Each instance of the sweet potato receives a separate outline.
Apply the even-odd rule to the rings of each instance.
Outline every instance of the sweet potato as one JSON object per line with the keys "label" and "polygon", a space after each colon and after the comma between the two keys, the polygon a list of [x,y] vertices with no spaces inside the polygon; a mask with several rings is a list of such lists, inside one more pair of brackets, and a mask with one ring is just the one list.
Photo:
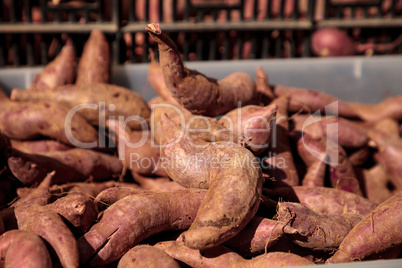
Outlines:
{"label": "sweet potato", "polygon": [[83,236],[78,241],[80,252],[80,260],[81,264],[86,263],[93,254],[90,265],[99,265],[111,263],[119,258],[132,247],[151,235],[167,230],[178,230],[188,228],[193,221],[200,205],[205,196],[205,190],[189,189],[163,193],[146,193],[128,196],[118,201],[105,210],[101,219]]}
{"label": "sweet potato", "polygon": [[161,68],[158,62],[157,61],[154,51],[151,49],[149,50],[150,54],[150,62],[148,66],[148,80],[150,84],[157,94],[161,97],[166,101],[171,102],[176,105],[179,105],[175,99],[173,98],[172,94],[165,84],[163,73]]}
{"label": "sweet potato", "polygon": [[303,247],[311,248],[317,250],[332,250],[336,249],[347,234],[358,222],[362,220],[363,216],[358,214],[346,214],[340,215],[321,213],[316,212],[301,204],[292,202],[279,202],[276,216],[279,222],[290,226],[294,229],[290,235],[285,229],[285,233],[293,239],[295,243]]}
{"label": "sweet potato", "polygon": [[127,196],[146,192],[146,190],[144,190],[138,187],[139,188],[133,187],[121,187],[117,186],[115,187],[111,187],[104,190],[98,194],[94,200],[100,210],[102,210],[108,207]]}
{"label": "sweet potato", "polygon": [[14,208],[15,217],[18,225],[18,229],[33,232],[48,242],[56,252],[63,267],[78,267],[79,257],[77,242],[74,236],[70,230],[65,224],[60,216],[56,213],[41,206],[20,206]]}
{"label": "sweet potato", "polygon": [[180,268],[180,265],[171,257],[161,249],[159,248],[148,245],[138,245],[131,249],[126,253],[123,256],[118,263],[117,268],[139,267],[160,268]]}
{"label": "sweet potato", "polygon": [[224,127],[230,129],[239,136],[244,138],[247,146],[253,153],[257,155],[267,149],[271,141],[271,137],[273,128],[273,122],[275,118],[277,110],[277,105],[274,104],[263,107],[254,105],[249,105],[234,109],[221,117],[218,122]]}
{"label": "sweet potato", "polygon": [[137,173],[132,173],[132,175],[135,181],[140,184],[141,188],[143,189],[152,191],[157,192],[164,192],[176,190],[181,190],[186,188],[174,181],[173,181],[168,177],[147,177]]}
{"label": "sweet potato", "polygon": [[103,33],[99,30],[93,29],[90,36],[85,45],[78,66],[76,84],[104,83],[110,83],[110,70],[111,66],[110,53],[110,49],[109,44],[105,37]]}
{"label": "sweet potato", "polygon": [[52,183],[53,177],[55,174],[54,170],[53,172],[49,173],[37,187],[33,189],[26,195],[22,198],[17,200],[15,203],[11,204],[10,208],[11,207],[19,206],[24,205],[40,205],[45,206],[48,202],[49,196],[48,194],[49,188]]}
{"label": "sweet potato", "polygon": [[360,166],[364,164],[371,157],[372,153],[368,144],[358,149],[352,150],[347,150],[348,157],[350,162],[353,166]]}
{"label": "sweet potato", "polygon": [[272,142],[266,156],[264,156],[264,165],[268,165],[268,169],[264,171],[267,172],[269,176],[275,178],[275,185],[280,184],[286,184],[292,186],[299,185],[300,181],[295,165],[290,145],[289,134],[289,126],[287,113],[289,101],[288,97],[280,97],[273,100],[272,104],[276,104],[278,107],[276,119],[272,133]]}
{"label": "sweet potato", "polygon": [[366,215],[377,206],[375,203],[367,199],[356,194],[327,187],[316,187],[294,186],[292,187],[285,187],[277,188],[272,190],[264,189],[264,193],[273,198],[280,198],[283,200],[293,202],[298,202],[319,213],[325,213],[341,215],[344,213],[351,214],[356,213],[354,214]]}
{"label": "sweet potato", "polygon": [[268,76],[267,75],[264,69],[260,66],[259,65],[256,69],[255,76],[256,89],[260,94],[261,102],[265,104],[267,104],[271,102],[271,101],[275,99],[275,96],[269,84]]}
{"label": "sweet potato", "polygon": [[161,144],[161,137],[165,134],[161,129],[161,118],[162,114],[167,114],[171,120],[175,121],[178,124],[186,127],[186,133],[196,133],[203,139],[206,141],[227,141],[242,144],[242,139],[237,134],[230,129],[223,126],[217,119],[205,116],[195,115],[183,107],[175,105],[171,103],[155,100],[153,107],[152,105],[151,124],[151,133],[153,134],[155,143],[159,145]]}
{"label": "sweet potato", "polygon": [[243,257],[247,257],[254,256],[262,252],[266,249],[271,247],[283,236],[287,233],[291,234],[296,232],[296,230],[289,226],[275,220],[259,217],[255,216],[244,229],[235,236],[224,243],[224,245],[235,251]]}
{"label": "sweet potato", "polygon": [[182,241],[166,241],[155,244],[155,246],[162,249],[173,258],[182,262],[192,267],[198,268],[199,267],[222,267],[223,264],[226,267],[281,267],[292,266],[313,265],[314,263],[292,253],[274,252],[261,255],[249,260],[244,259],[239,255],[231,250],[221,245],[211,249],[200,251],[186,247]]}
{"label": "sweet potato", "polygon": [[184,130],[166,116],[162,114],[162,129],[165,134],[162,138],[161,157],[166,157],[168,163],[165,165],[165,169],[171,179],[186,187],[208,189],[206,196],[201,205],[194,222],[189,229],[181,235],[182,241],[191,248],[204,249],[218,245],[236,235],[252,218],[255,214],[259,205],[262,186],[262,178],[261,171],[258,161],[250,151],[234,143],[220,142],[213,143],[207,142],[192,133],[185,137],[180,136]]}
{"label": "sweet potato", "polygon": [[[66,121],[67,116],[69,112],[68,108],[55,102],[46,101],[30,102],[26,101],[18,102],[14,102],[0,97],[0,102],[2,106],[0,113],[0,130],[7,136],[12,139],[21,139],[25,140],[37,138],[41,136],[45,136],[73,146],[83,146],[87,145],[93,147],[97,146],[98,134],[97,130],[87,123],[84,118],[76,114],[70,118],[72,120]],[[52,115],[50,119],[48,115]]]}
{"label": "sweet potato", "polygon": [[[243,106],[255,103],[257,98],[257,94],[253,79],[248,74],[239,72],[232,74],[221,80],[209,78],[195,71],[190,70],[184,67],[182,60],[176,46],[170,38],[159,28],[159,24],[147,24],[146,31],[158,42],[160,63],[163,72],[166,85],[176,100],[192,113],[215,117],[238,107],[238,102]],[[195,90],[201,87],[201,90]]]}
{"label": "sweet potato", "polygon": [[352,108],[356,110],[356,111],[363,120],[368,121],[376,122],[382,119],[387,118],[391,118],[400,121],[402,118],[402,96],[398,96],[394,97],[390,97],[381,102],[377,104],[350,103],[349,104]]}
{"label": "sweet potato", "polygon": [[67,195],[46,206],[50,210],[54,211],[60,215],[72,225],[75,231],[80,234],[85,233],[89,229],[96,219],[98,215],[98,210],[96,205],[90,197],[82,195]]}
{"label": "sweet potato", "polygon": [[132,131],[124,125],[124,123],[118,120],[107,120],[106,125],[114,134],[112,138],[115,142],[117,144],[119,159],[123,161],[124,166],[136,173],[139,173],[143,175],[153,175],[166,176],[166,172],[160,165],[160,152],[159,147],[155,146],[151,132],[147,130],[139,131]]}
{"label": "sweet potato", "polygon": [[298,137],[303,134],[304,135],[308,135],[310,138],[315,139],[319,139],[325,135],[324,129],[323,128],[321,122],[323,119],[323,117],[315,115],[311,115],[300,114],[292,116],[292,122],[291,120],[292,125],[290,126],[291,130],[291,135],[294,137]]}
{"label": "sweet potato", "polygon": [[402,199],[402,192],[399,192],[382,203],[353,228],[344,239],[340,245],[338,251],[325,263],[337,263],[354,261],[359,260],[363,260],[373,254],[385,251],[391,248],[402,244],[402,233],[398,230],[402,223],[402,215],[401,211]]}
{"label": "sweet potato", "polygon": [[377,164],[373,167],[369,169],[364,169],[363,172],[365,191],[367,198],[377,204],[379,204],[383,202],[387,199],[391,197],[393,193],[386,185],[390,182],[388,175],[385,171],[381,166]]}
{"label": "sweet potato", "polygon": [[41,238],[33,233],[25,231],[17,230],[11,230],[0,236],[0,267],[16,267],[39,268],[52,268],[52,262],[47,248],[45,244]]}
{"label": "sweet potato", "polygon": [[13,89],[10,98],[15,101],[36,101],[40,100],[44,101],[61,103],[76,113],[80,115],[93,125],[98,126],[104,126],[105,120],[111,118],[111,119],[120,118],[117,116],[123,116],[123,119],[131,129],[144,129],[145,121],[150,115],[150,109],[147,104],[139,94],[133,91],[123,87],[102,83],[94,83],[88,84],[79,84],[62,86],[52,90],[42,90],[41,92]]}
{"label": "sweet potato", "polygon": [[10,148],[7,153],[8,157],[8,166],[15,177],[25,184],[31,185],[33,183],[42,181],[46,174],[54,170],[56,173],[51,183],[58,184],[75,181],[82,181],[87,179],[100,180],[104,180],[119,175],[122,171],[122,162],[115,156],[110,155],[86,149],[77,148],[66,151],[58,151],[36,154],[28,154],[20,152],[16,149]]}
{"label": "sweet potato", "polygon": [[378,129],[372,129],[367,132],[367,134],[371,140],[370,143],[371,146],[376,148],[377,150],[374,154],[374,158],[380,166],[382,166],[389,176],[392,183],[393,183],[397,190],[402,190],[402,165],[400,164],[400,160],[402,156],[402,139],[397,135],[391,134]]}
{"label": "sweet potato", "polygon": [[307,171],[302,180],[302,186],[324,186],[324,180],[326,168],[327,165],[324,161],[326,156],[325,153],[325,142],[322,138],[317,140],[318,139],[313,139],[309,136],[305,134],[298,140],[297,145],[297,149],[300,156],[307,167]]}
{"label": "sweet potato", "polygon": [[35,79],[29,89],[40,90],[47,89],[51,90],[58,86],[74,83],[75,77],[75,70],[76,64],[74,47],[70,44],[66,44],[55,59],[46,65],[39,75]]}
{"label": "sweet potato", "polygon": [[[289,97],[291,101],[298,103],[302,103],[308,107],[312,113],[319,111],[324,115],[328,115],[333,114],[349,118],[360,118],[360,114],[349,104],[335,97],[320,91],[311,90],[300,88],[289,87],[280,85],[274,85],[273,90],[275,96],[279,97],[284,95]],[[297,110],[290,110],[290,112],[298,112],[298,108]]]}
{"label": "sweet potato", "polygon": [[11,140],[11,146],[16,149],[23,152],[32,154],[41,152],[58,151],[65,151],[70,149],[74,147],[72,147],[54,140],[35,140],[27,141],[15,140]]}
{"label": "sweet potato", "polygon": [[49,201],[54,202],[57,198],[62,197],[68,195],[80,194],[88,196],[94,198],[102,191],[110,187],[114,187],[118,183],[114,181],[108,181],[104,182],[80,182],[66,183],[57,185],[57,184],[51,186],[49,191],[51,196],[56,198]]}

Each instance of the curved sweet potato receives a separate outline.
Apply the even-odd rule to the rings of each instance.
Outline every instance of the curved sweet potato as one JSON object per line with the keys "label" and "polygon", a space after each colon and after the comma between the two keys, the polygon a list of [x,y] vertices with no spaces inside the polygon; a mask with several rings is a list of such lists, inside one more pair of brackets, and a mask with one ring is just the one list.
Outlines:
{"label": "curved sweet potato", "polygon": [[402,233],[398,230],[402,223],[402,214],[401,210],[402,202],[402,192],[399,192],[382,203],[368,215],[351,230],[341,243],[338,250],[326,263],[337,263],[354,261],[358,260],[362,260],[373,254],[385,251],[391,248],[402,244]]}
{"label": "curved sweet potato", "polygon": [[[98,131],[86,122],[84,118],[76,114],[70,118],[72,120],[66,121],[67,115],[70,113],[68,108],[58,103],[47,101],[30,102],[26,101],[20,102],[14,102],[3,98],[1,101],[2,108],[0,111],[0,130],[11,139],[19,139],[26,140],[33,139],[44,136],[57,140],[69,145],[78,146],[77,143],[83,143],[89,146],[96,147],[98,138]],[[50,119],[48,115],[52,115]]]}
{"label": "curved sweet potato", "polygon": [[171,179],[186,187],[208,189],[206,196],[201,205],[194,222],[189,229],[182,234],[181,238],[188,247],[199,249],[204,249],[218,245],[234,236],[250,221],[257,211],[260,200],[262,185],[262,178],[261,171],[258,161],[250,151],[234,143],[222,142],[211,143],[205,141],[196,135],[190,133],[187,137],[181,136],[184,130],[166,116],[162,114],[162,129],[165,134],[162,138],[161,156],[167,159],[165,169]]}
{"label": "curved sweet potato", "polygon": [[278,221],[286,225],[290,225],[294,229],[291,234],[287,233],[287,229],[283,231],[292,238],[295,243],[303,247],[311,248],[317,250],[333,250],[337,248],[347,234],[364,216],[357,214],[346,214],[340,215],[320,213],[316,212],[301,204],[290,202],[278,202],[277,216]]}
{"label": "curved sweet potato", "polygon": [[105,37],[103,33],[99,30],[93,29],[84,47],[78,66],[76,84],[103,83],[110,83],[110,70],[111,66],[110,55],[110,49],[109,44]]}
{"label": "curved sweet potato", "polygon": [[377,104],[349,103],[349,105],[355,109],[359,115],[363,120],[368,121],[377,122],[385,118],[391,118],[400,121],[402,118],[402,96],[398,96],[394,97],[390,97],[383,101]]}
{"label": "curved sweet potato", "polygon": [[264,189],[264,193],[268,194],[271,197],[281,198],[284,200],[292,202],[298,202],[317,212],[341,215],[344,213],[366,215],[377,206],[375,203],[367,199],[356,194],[327,187],[316,187],[295,186],[291,187],[283,187],[272,190],[268,190]]}
{"label": "curved sweet potato", "polygon": [[65,151],[73,148],[75,148],[68,145],[59,142],[54,140],[35,140],[27,141],[15,140],[11,140],[11,146],[16,149],[25,153],[35,154],[36,153],[42,152],[57,151]]}
{"label": "curved sweet potato", "polygon": [[54,170],[56,173],[51,183],[58,184],[74,181],[82,181],[90,178],[96,180],[104,180],[121,174],[123,166],[120,160],[115,156],[110,155],[86,149],[77,148],[66,151],[56,151],[38,154],[28,154],[20,152],[16,149],[10,148],[7,153],[8,157],[8,164],[9,168],[15,177],[25,184],[31,185],[33,183],[42,181],[46,174]]}
{"label": "curved sweet potato", "polygon": [[118,263],[117,268],[141,267],[158,268],[180,268],[180,265],[171,257],[161,249],[159,248],[148,245],[138,245],[131,249],[126,253],[123,256]]}
{"label": "curved sweet potato", "polygon": [[[214,117],[225,113],[237,107],[239,102],[243,106],[257,102],[257,94],[253,79],[248,74],[239,72],[232,74],[221,80],[209,78],[195,71],[189,70],[184,66],[176,46],[170,38],[159,28],[159,24],[147,24],[146,31],[158,42],[160,63],[163,72],[166,85],[176,100],[187,109],[194,114],[200,114]],[[201,90],[196,89],[201,88]]]}
{"label": "curved sweet potato", "polygon": [[70,44],[66,44],[54,60],[47,64],[32,84],[29,89],[40,90],[47,89],[51,90],[58,86],[74,83],[75,75],[75,70],[76,64],[74,47]]}
{"label": "curved sweet potato", "polygon": [[77,242],[74,236],[70,230],[65,224],[62,219],[57,213],[52,211],[45,207],[39,206],[19,206],[14,209],[15,216],[18,225],[18,229],[32,232],[43,238],[45,240],[52,246],[59,258],[61,264],[65,267],[78,267],[79,257]]}
{"label": "curved sweet potato", "polygon": [[40,237],[31,232],[19,230],[10,230],[0,236],[0,267],[16,267],[39,268],[52,268],[52,262],[46,245]]}
{"label": "curved sweet potato", "polygon": [[178,230],[188,228],[194,220],[198,209],[205,195],[205,190],[190,189],[161,193],[146,193],[128,196],[118,201],[105,210],[102,217],[99,222],[92,226],[90,230],[78,240],[80,252],[80,260],[81,264],[85,263],[94,255],[90,262],[90,265],[99,265],[111,263],[119,258],[132,247],[151,235],[167,230]]}
{"label": "curved sweet potato", "polygon": [[182,241],[166,241],[155,244],[157,245],[154,246],[162,249],[173,258],[182,262],[192,267],[231,267],[281,267],[292,266],[313,265],[314,263],[300,256],[290,253],[278,252],[274,252],[261,255],[249,260],[243,259],[240,255],[225,247],[220,245],[212,249],[200,251],[186,247]]}
{"label": "curved sweet potato", "polygon": [[87,120],[91,124],[97,126],[104,126],[105,120],[111,118],[121,118],[118,116],[123,116],[123,120],[131,129],[143,129],[146,121],[150,116],[150,109],[147,104],[139,94],[126,88],[114,85],[103,83],[92,83],[88,84],[79,84],[62,86],[52,90],[32,91],[13,89],[10,98],[15,101],[44,101],[61,103]]}
{"label": "curved sweet potato", "polygon": [[146,192],[146,190],[144,190],[138,187],[139,188],[129,187],[123,187],[118,186],[114,187],[111,187],[104,190],[98,194],[94,200],[94,201],[102,211],[106,206],[108,207],[127,196]]}

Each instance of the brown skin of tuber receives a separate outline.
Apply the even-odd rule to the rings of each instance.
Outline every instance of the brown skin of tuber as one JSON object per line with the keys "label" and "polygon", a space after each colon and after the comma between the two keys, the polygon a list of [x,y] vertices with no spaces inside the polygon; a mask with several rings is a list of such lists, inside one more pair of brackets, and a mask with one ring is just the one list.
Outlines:
{"label": "brown skin of tuber", "polygon": [[239,102],[242,106],[255,103],[258,96],[253,79],[248,74],[240,72],[234,73],[221,80],[217,80],[212,78],[207,77],[195,71],[185,68],[179,54],[176,46],[170,38],[159,28],[159,23],[147,24],[146,29],[158,44],[159,50],[159,59],[166,85],[171,92],[176,101],[182,105],[192,113],[214,117],[225,113],[237,107]]}

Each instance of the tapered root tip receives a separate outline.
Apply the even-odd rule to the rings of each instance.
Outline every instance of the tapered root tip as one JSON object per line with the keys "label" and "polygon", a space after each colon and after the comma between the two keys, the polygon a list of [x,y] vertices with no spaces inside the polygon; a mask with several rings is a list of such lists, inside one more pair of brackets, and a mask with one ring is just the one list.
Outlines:
{"label": "tapered root tip", "polygon": [[152,24],[148,24],[145,29],[150,33],[158,35],[162,33],[162,32],[159,26],[159,23],[150,23]]}

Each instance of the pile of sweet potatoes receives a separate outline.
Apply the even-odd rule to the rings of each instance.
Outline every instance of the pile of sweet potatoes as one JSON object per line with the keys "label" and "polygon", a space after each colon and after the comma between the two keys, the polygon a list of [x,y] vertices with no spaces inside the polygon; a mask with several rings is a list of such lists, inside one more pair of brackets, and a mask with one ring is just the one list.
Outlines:
{"label": "pile of sweet potatoes", "polygon": [[159,96],[147,103],[136,91],[110,84],[109,44],[99,31],[93,32],[78,62],[69,47],[47,66],[29,89],[14,89],[9,96],[0,94],[0,258],[0,267],[17,267],[29,262],[36,267],[189,267],[280,267],[399,258],[402,242],[400,227],[402,223],[402,141],[400,132],[402,117],[401,97],[391,97],[377,105],[349,103],[318,91],[269,84],[267,75],[261,67],[256,66],[256,78],[240,71],[220,80],[186,68],[174,43],[156,24],[149,24],[146,29],[158,44],[159,63],[153,55],[148,78]]}

